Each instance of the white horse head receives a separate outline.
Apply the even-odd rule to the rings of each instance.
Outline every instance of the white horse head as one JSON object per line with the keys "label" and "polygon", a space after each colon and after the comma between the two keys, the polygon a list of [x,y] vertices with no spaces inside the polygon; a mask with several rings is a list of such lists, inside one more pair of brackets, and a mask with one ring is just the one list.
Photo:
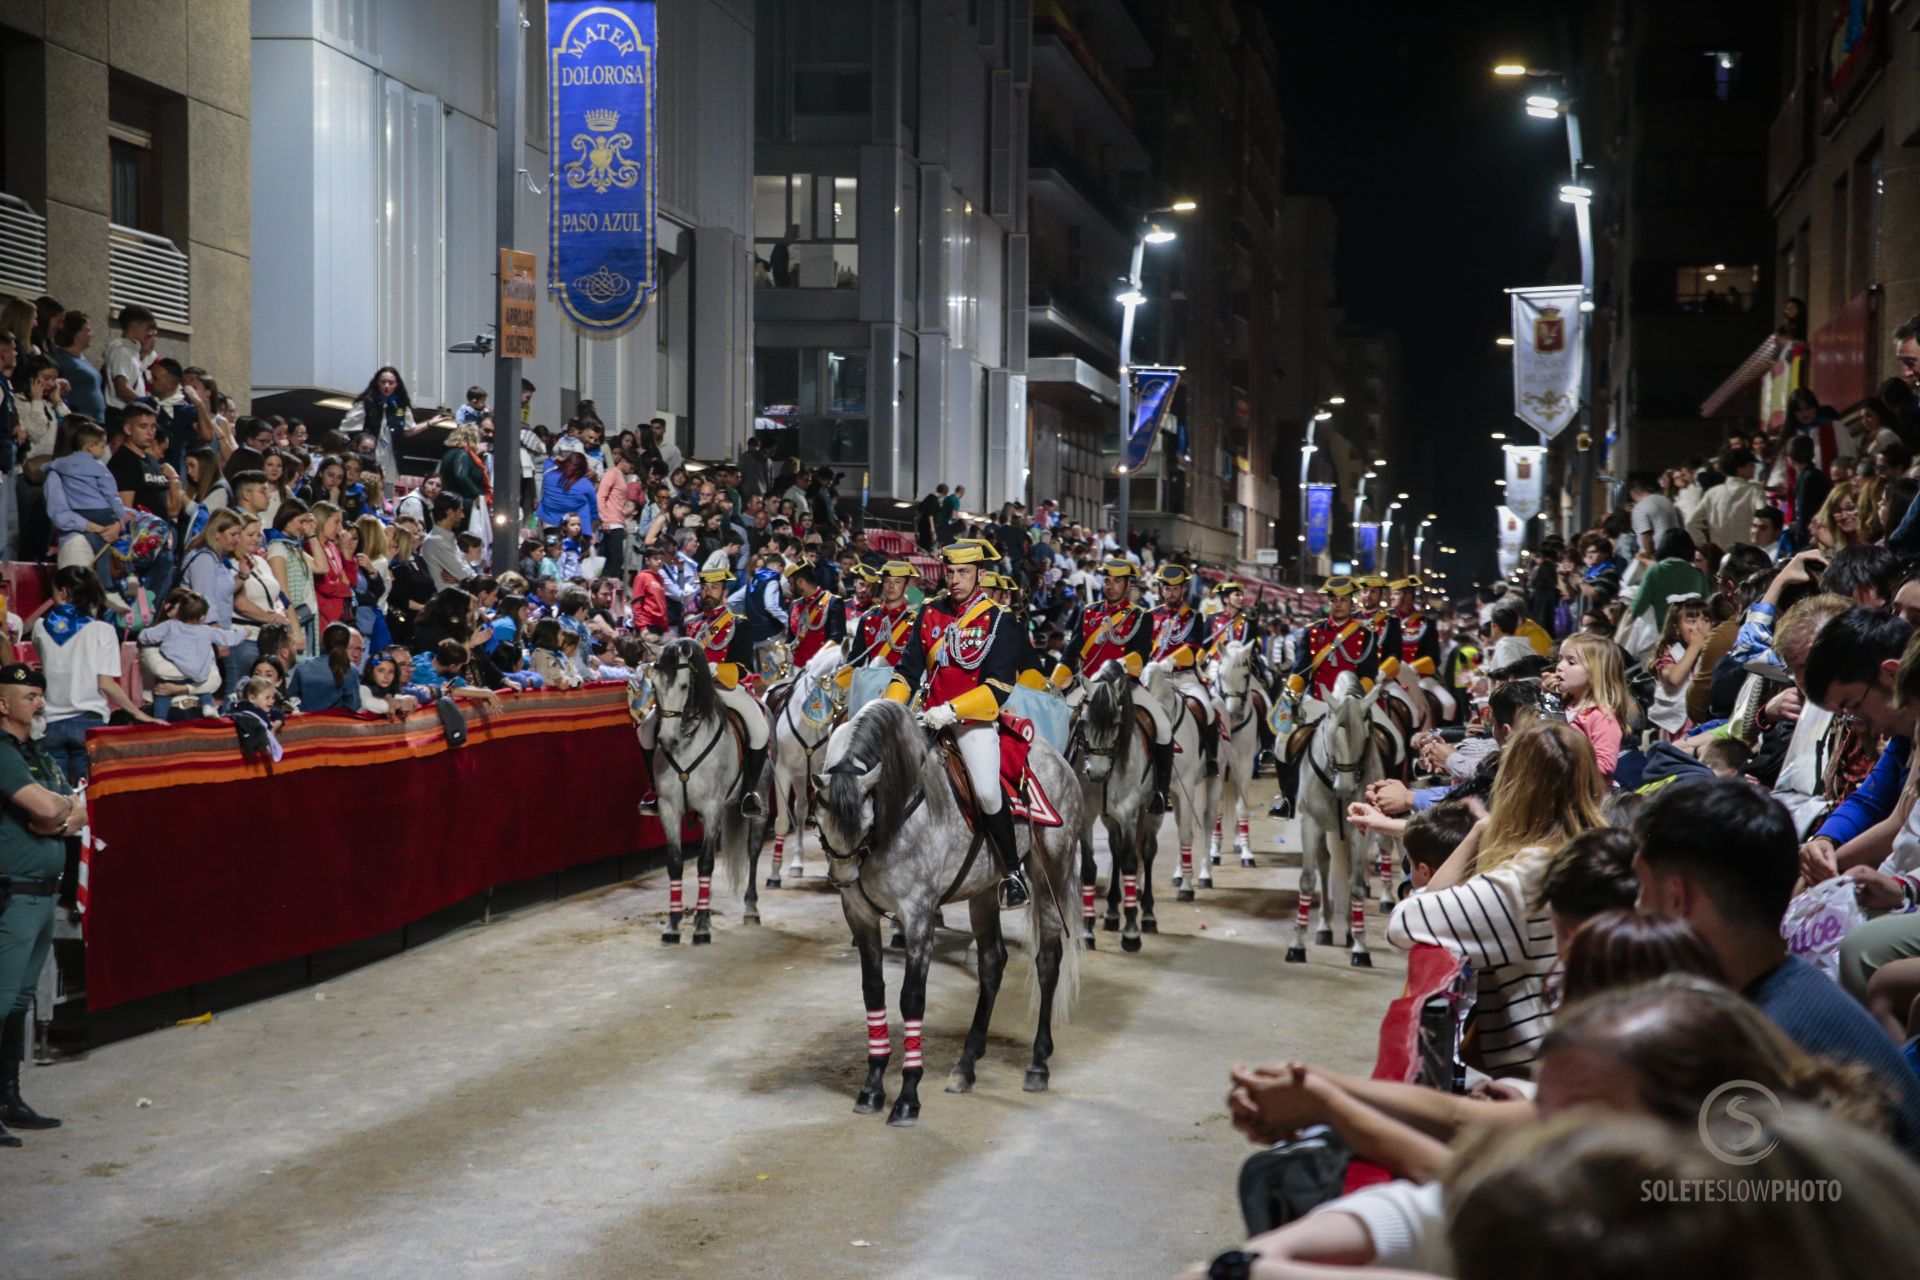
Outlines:
{"label": "white horse head", "polygon": [[1085,748],[1082,763],[1082,772],[1092,782],[1103,783],[1118,765],[1127,748],[1127,736],[1131,729],[1133,686],[1123,667],[1116,663],[1110,665],[1088,684],[1088,691],[1080,719],[1080,729]]}
{"label": "white horse head", "polygon": [[1386,686],[1377,683],[1371,691],[1363,692],[1358,678],[1353,672],[1343,672],[1336,680],[1329,702],[1329,710],[1320,732],[1324,754],[1314,761],[1316,774],[1323,772],[1337,801],[1343,805],[1359,791],[1373,744],[1371,736],[1371,715]]}
{"label": "white horse head", "polygon": [[858,882],[861,862],[870,850],[889,845],[906,819],[912,797],[925,788],[917,770],[927,755],[926,741],[911,712],[899,703],[881,698],[865,706],[829,739],[824,768],[813,775],[814,809],[819,835],[829,854],[829,881],[839,888]]}
{"label": "white horse head", "polygon": [[651,669],[654,702],[664,728],[667,722],[676,723],[675,736],[685,738],[716,714],[717,704],[710,668],[704,651],[691,639],[680,639],[667,644]]}

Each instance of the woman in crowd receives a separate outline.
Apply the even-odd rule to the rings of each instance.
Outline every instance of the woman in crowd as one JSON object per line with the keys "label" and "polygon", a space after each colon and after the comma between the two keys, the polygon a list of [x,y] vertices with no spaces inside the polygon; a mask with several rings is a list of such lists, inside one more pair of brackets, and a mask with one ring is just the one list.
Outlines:
{"label": "woman in crowd", "polygon": [[430,574],[419,556],[420,534],[407,523],[399,520],[389,531],[388,562],[391,584],[386,596],[388,629],[397,642],[410,644],[417,618],[436,593]]}
{"label": "woman in crowd", "polygon": [[440,591],[419,615],[409,645],[415,654],[430,653],[441,641],[451,639],[468,648],[484,647],[493,637],[492,626],[480,615],[472,596],[460,587],[449,587]]}
{"label": "woman in crowd", "polygon": [[101,371],[85,356],[93,337],[89,315],[83,312],[69,310],[61,318],[53,339],[54,347],[50,355],[68,385],[64,398],[68,409],[97,422],[104,422],[106,409]]}
{"label": "woman in crowd", "polygon": [[298,478],[299,472],[296,464],[288,453],[276,448],[265,454],[262,461],[262,469],[267,477],[269,486],[269,500],[267,510],[263,516],[269,528],[276,527],[276,519],[281,506],[293,498],[293,482]]}
{"label": "woman in crowd", "polygon": [[344,623],[335,622],[328,625],[322,634],[320,651],[296,664],[289,677],[289,694],[300,706],[302,713],[341,709],[357,712],[361,710],[359,673],[355,666],[355,652],[363,643],[358,633]]}
{"label": "woman in crowd", "polygon": [[376,516],[369,514],[358,518],[352,525],[355,543],[352,565],[358,570],[355,600],[355,620],[372,651],[384,650],[390,640],[390,631],[385,620],[384,603],[392,587],[387,526]]}
{"label": "woman in crowd", "polygon": [[15,404],[24,438],[18,445],[16,496],[19,525],[19,546],[23,555],[39,556],[51,542],[52,533],[46,514],[43,467],[54,457],[60,423],[69,413],[61,393],[59,371],[50,358],[36,355],[20,359],[14,380]]}
{"label": "woman in crowd", "polygon": [[1480,996],[1476,1010],[1479,1050],[1490,1074],[1523,1074],[1531,1065],[1546,1024],[1545,979],[1555,960],[1551,920],[1538,904],[1544,876],[1554,851],[1583,831],[1604,825],[1601,809],[1605,790],[1588,740],[1570,725],[1557,721],[1537,721],[1518,731],[1502,749],[1488,813],[1434,875],[1425,890],[1399,903],[1389,920],[1388,940],[1403,951],[1422,944],[1445,945],[1474,964]]}
{"label": "woman in crowd", "polygon": [[529,630],[532,625],[533,606],[531,600],[525,596],[517,594],[502,595],[497,604],[491,626],[496,643],[514,645],[524,649],[528,643]]}
{"label": "woman in crowd", "polygon": [[248,638],[230,650],[226,667],[228,688],[233,687],[252,672],[252,664],[260,651],[258,642],[262,628],[269,624],[289,625],[293,619],[291,605],[262,549],[265,542],[265,530],[257,516],[246,513],[239,516],[241,522],[233,554],[233,571],[236,588],[234,599],[234,622]]}
{"label": "woman in crowd", "polygon": [[478,429],[472,426],[456,427],[449,436],[447,449],[436,469],[444,491],[461,497],[468,515],[467,529],[479,536],[488,537],[486,529],[491,507],[491,485],[485,460],[481,453]]}
{"label": "woman in crowd", "polygon": [[313,590],[320,623],[322,627],[346,620],[352,609],[354,597],[354,581],[341,547],[341,533],[344,526],[344,517],[339,506],[322,499],[309,508],[314,528],[306,541],[305,548],[314,576]]}
{"label": "woman in crowd", "polygon": [[1849,546],[1872,542],[1877,540],[1863,522],[1863,515],[1871,514],[1863,509],[1861,498],[1861,480],[1847,480],[1834,485],[1814,519],[1813,526],[1816,541],[1824,550],[1833,551]]}
{"label": "woman in crowd", "polygon": [[344,511],[346,506],[346,477],[344,463],[338,457],[324,457],[315,472],[306,482],[301,492],[302,499],[312,506],[320,502],[328,502]]}
{"label": "woman in crowd", "polygon": [[142,723],[157,722],[132,699],[121,684],[122,663],[119,638],[112,625],[100,619],[107,606],[99,579],[86,566],[70,565],[54,571],[50,607],[33,624],[31,634],[46,682],[46,727],[43,744],[72,781],[88,777],[85,735],[89,729],[105,725],[115,709]]}
{"label": "woman in crowd", "polygon": [[398,370],[391,365],[380,367],[346,413],[340,424],[341,433],[350,436],[362,432],[371,433],[376,439],[376,456],[383,471],[389,475],[398,475],[394,450],[400,440],[414,436],[436,424],[438,419],[422,424],[416,423],[410,395]]}
{"label": "woman in crowd", "polygon": [[584,534],[591,535],[597,502],[595,485],[589,476],[589,462],[583,453],[567,452],[558,455],[549,461],[543,483],[538,518],[542,527],[557,527],[563,525],[569,515],[577,515]]}
{"label": "woman in crowd", "polygon": [[308,547],[317,530],[317,522],[312,512],[297,499],[288,498],[281,506],[267,535],[267,558],[296,625],[303,633],[307,649],[312,652],[318,648],[318,617],[315,593],[315,569]]}

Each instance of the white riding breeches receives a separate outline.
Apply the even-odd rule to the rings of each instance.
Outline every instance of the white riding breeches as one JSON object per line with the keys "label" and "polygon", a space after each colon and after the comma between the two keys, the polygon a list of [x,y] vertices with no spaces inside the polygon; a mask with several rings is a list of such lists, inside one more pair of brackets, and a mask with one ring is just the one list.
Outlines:
{"label": "white riding breeches", "polygon": [[1154,743],[1159,746],[1165,746],[1172,742],[1172,721],[1161,700],[1144,690],[1140,690],[1133,700],[1134,705],[1144,708],[1148,713],[1153,723]]}
{"label": "white riding breeches", "polygon": [[1176,696],[1189,696],[1197,702],[1206,723],[1213,723],[1217,718],[1219,709],[1212,694],[1200,680],[1196,672],[1174,682],[1173,689]]}
{"label": "white riding breeches", "polygon": [[984,814],[997,813],[1004,805],[1000,769],[1001,757],[997,722],[962,722],[953,726],[952,731],[973,785],[979,810]]}

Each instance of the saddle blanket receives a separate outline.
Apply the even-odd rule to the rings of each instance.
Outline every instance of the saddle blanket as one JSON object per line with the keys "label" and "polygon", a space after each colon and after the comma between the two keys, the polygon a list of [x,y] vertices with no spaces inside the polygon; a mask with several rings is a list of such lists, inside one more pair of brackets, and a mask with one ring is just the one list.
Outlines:
{"label": "saddle blanket", "polygon": [[1036,727],[1032,722],[1003,710],[999,719],[1001,755],[1001,782],[1015,819],[1025,819],[1039,826],[1056,827],[1062,825],[1062,819],[1050,802],[1041,784],[1028,768],[1028,758]]}
{"label": "saddle blanket", "polygon": [[1070,739],[1072,715],[1064,697],[1055,692],[1045,692],[1017,685],[1007,699],[1006,711],[1032,723],[1038,736],[1064,755],[1067,751]]}

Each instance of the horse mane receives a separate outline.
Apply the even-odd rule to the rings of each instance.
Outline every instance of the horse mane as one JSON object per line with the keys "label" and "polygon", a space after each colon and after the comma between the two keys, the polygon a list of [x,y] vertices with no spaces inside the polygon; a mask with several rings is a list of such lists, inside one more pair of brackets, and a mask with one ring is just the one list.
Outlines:
{"label": "horse mane", "polygon": [[1346,671],[1340,673],[1336,678],[1331,691],[1330,701],[1340,701],[1361,695],[1360,679],[1356,672]]}
{"label": "horse mane", "polygon": [[682,638],[666,644],[655,666],[657,687],[662,681],[682,672],[687,676],[687,699],[682,713],[689,722],[704,721],[713,717],[717,704],[710,668],[704,653],[693,639]]}
{"label": "horse mane", "polygon": [[[919,771],[927,752],[911,712],[901,704],[882,697],[864,707],[848,722],[846,746],[834,767],[828,770],[828,786],[820,802],[840,831],[856,831],[861,825],[861,808],[870,795],[873,806],[873,820],[868,832],[870,848],[885,849],[902,826],[913,797],[925,787]],[[862,783],[866,772],[877,765],[881,772],[870,790]]]}
{"label": "horse mane", "polygon": [[1084,713],[1089,732],[1104,741],[1112,738],[1119,747],[1124,741],[1127,714],[1130,704],[1128,683],[1123,669],[1117,663],[1108,665],[1092,682]]}
{"label": "horse mane", "polygon": [[822,681],[834,674],[843,663],[844,657],[840,645],[835,642],[824,645],[806,664],[805,673],[817,682]]}

